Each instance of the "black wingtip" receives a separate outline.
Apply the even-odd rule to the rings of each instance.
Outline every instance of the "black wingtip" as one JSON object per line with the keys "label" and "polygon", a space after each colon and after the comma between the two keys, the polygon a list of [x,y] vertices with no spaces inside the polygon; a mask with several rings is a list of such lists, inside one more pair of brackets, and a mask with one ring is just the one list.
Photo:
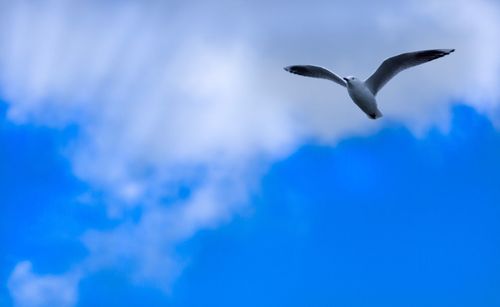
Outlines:
{"label": "black wingtip", "polygon": [[288,67],[284,67],[283,69],[288,72],[291,72],[291,66],[286,66]]}
{"label": "black wingtip", "polygon": [[437,51],[440,52],[442,56],[451,54],[451,53],[455,52],[455,49],[442,49]]}

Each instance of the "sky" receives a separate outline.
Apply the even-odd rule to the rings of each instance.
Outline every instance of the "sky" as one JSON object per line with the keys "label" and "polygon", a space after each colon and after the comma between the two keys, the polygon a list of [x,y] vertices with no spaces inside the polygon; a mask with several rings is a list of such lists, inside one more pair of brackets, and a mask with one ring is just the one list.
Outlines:
{"label": "sky", "polygon": [[[0,306],[500,306],[500,108],[500,4],[493,0],[465,1],[315,1],[311,2],[277,1],[71,1],[0,1]],[[281,68],[294,64],[314,64],[327,67],[339,74],[367,78],[384,58],[401,52],[435,48],[456,48],[456,53],[397,75],[377,96],[384,117],[372,122],[350,100],[344,89],[333,83],[290,75]]]}

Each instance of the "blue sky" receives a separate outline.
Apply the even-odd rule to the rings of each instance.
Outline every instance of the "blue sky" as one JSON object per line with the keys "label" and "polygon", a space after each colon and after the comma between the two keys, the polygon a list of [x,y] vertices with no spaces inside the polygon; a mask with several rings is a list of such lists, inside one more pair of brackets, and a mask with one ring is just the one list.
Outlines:
{"label": "blue sky", "polygon": [[[221,1],[209,4],[200,0],[181,5],[172,1],[58,1],[14,2],[0,5],[0,99],[0,306],[33,306],[488,306],[500,306],[500,162],[500,90],[500,6],[494,1],[387,1],[373,2],[317,1],[310,3]],[[400,74],[377,96],[384,118],[372,122],[350,101],[344,89],[326,81],[299,77],[283,72],[283,66],[305,63],[323,65],[342,75],[368,76],[384,58],[399,52],[431,48],[457,48],[454,54]]]}
{"label": "blue sky", "polygon": [[[289,157],[273,165],[262,179],[260,192],[252,197],[253,211],[215,230],[201,232],[180,247],[181,253],[190,255],[190,264],[168,295],[153,286],[130,283],[126,275],[118,270],[101,270],[83,279],[80,284],[79,301],[80,306],[109,305],[113,303],[139,305],[148,304],[182,306],[230,306],[237,305],[294,306],[312,305],[321,306],[495,306],[500,303],[500,240],[499,236],[500,192],[497,185],[500,180],[500,136],[489,120],[469,107],[459,104],[453,108],[451,129],[446,134],[433,129],[422,138],[416,138],[401,124],[388,124],[379,132],[370,136],[345,139],[334,147],[313,145],[303,146]],[[2,243],[4,247],[1,276],[5,284],[13,264],[20,259],[30,259],[40,272],[63,272],[86,254],[77,239],[85,227],[99,225],[99,212],[75,206],[75,198],[85,186],[69,174],[67,162],[61,158],[60,148],[75,133],[6,124],[3,118],[1,131],[2,153]],[[8,291],[2,288],[2,302],[10,302]]]}

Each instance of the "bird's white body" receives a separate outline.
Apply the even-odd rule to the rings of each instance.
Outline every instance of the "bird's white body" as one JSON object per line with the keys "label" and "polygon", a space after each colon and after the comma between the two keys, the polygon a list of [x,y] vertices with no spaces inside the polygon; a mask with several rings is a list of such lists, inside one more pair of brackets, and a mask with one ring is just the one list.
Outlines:
{"label": "bird's white body", "polygon": [[365,113],[372,119],[376,119],[382,117],[382,113],[378,109],[376,100],[375,96],[366,85],[363,81],[353,77],[346,78],[348,94],[356,105]]}
{"label": "bird's white body", "polygon": [[318,78],[327,79],[347,88],[350,97],[358,107],[372,119],[376,119],[382,117],[382,113],[378,109],[376,98],[377,94],[384,85],[397,74],[404,70],[436,59],[447,55],[455,51],[452,49],[435,49],[433,50],[427,50],[405,53],[386,59],[370,77],[364,81],[354,77],[342,77],[322,67],[310,65],[296,65],[285,67],[285,71],[304,76]]}

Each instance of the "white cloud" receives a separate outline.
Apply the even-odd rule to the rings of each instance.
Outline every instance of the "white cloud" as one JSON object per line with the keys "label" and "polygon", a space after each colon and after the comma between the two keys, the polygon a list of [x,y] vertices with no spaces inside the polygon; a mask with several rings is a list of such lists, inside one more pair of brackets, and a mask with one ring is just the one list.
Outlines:
{"label": "white cloud", "polygon": [[77,285],[79,278],[76,274],[56,275],[38,275],[32,272],[32,263],[25,261],[17,264],[10,277],[8,283],[8,287],[12,296],[16,306],[24,306],[28,307],[39,306],[73,306],[77,300]]}
{"label": "white cloud", "polygon": [[[320,1],[312,4],[283,2],[220,2],[216,5],[193,1],[188,4],[167,2],[60,1],[38,3],[27,1],[2,4],[0,42],[7,47],[0,50],[0,93],[9,103],[9,118],[19,123],[30,122],[57,127],[73,124],[80,126],[80,134],[67,149],[75,174],[105,196],[108,213],[121,224],[111,231],[89,230],[82,240],[92,253],[79,267],[84,273],[110,266],[127,271],[138,281],[149,280],[166,289],[183,267],[174,247],[201,229],[216,227],[241,209],[265,165],[289,153],[306,138],[331,143],[340,137],[376,130],[383,121],[369,121],[351,102],[343,89],[325,81],[302,78],[287,74],[281,67],[291,64],[307,63],[324,65],[343,75],[368,76],[384,58],[399,52],[428,48],[457,48],[456,54],[402,74],[381,92],[379,101],[386,120],[397,119],[417,128],[446,118],[448,103],[453,99],[470,101],[485,112],[493,112],[498,103],[499,59],[499,6],[491,1],[411,1],[406,3],[382,2],[361,7],[355,3]],[[186,200],[171,200],[181,185],[188,185],[193,192]],[[131,208],[140,208],[142,217],[137,221],[128,215]],[[422,84],[415,92],[415,82]]]}
{"label": "white cloud", "polygon": [[84,236],[84,241],[89,248],[93,256],[84,264],[85,268],[91,271],[101,267],[112,266],[129,273],[136,282],[154,282],[155,285],[168,291],[172,280],[180,273],[185,259],[179,259],[174,252],[174,247],[190,237],[198,230],[213,228],[222,221],[229,219],[234,209],[234,205],[244,200],[244,191],[234,185],[226,188],[240,189],[240,193],[233,191],[227,194],[221,195],[222,188],[211,185],[200,188],[195,193],[188,201],[176,203],[169,207],[154,204],[146,210],[140,221],[135,223],[131,221],[124,223],[112,231],[90,231]]}

